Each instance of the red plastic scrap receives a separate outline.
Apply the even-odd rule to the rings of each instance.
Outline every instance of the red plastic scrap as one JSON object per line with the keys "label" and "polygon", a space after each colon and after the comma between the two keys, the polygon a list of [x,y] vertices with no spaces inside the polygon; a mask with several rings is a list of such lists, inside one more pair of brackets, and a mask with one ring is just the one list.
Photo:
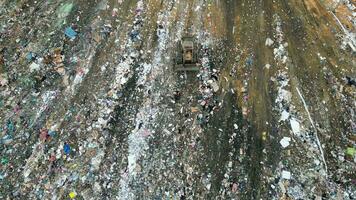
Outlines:
{"label": "red plastic scrap", "polygon": [[238,188],[238,187],[237,183],[233,183],[232,188],[232,192],[235,192],[233,193],[237,192]]}
{"label": "red plastic scrap", "polygon": [[54,162],[56,160],[56,156],[53,154],[52,154],[49,159],[50,162]]}
{"label": "red plastic scrap", "polygon": [[21,107],[17,104],[14,108],[14,110],[13,111],[17,114],[19,114],[20,108]]}

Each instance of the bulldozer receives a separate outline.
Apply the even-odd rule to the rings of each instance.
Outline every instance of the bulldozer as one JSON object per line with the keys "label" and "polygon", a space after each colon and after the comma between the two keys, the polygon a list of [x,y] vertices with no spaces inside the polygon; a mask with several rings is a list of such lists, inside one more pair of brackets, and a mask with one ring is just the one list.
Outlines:
{"label": "bulldozer", "polygon": [[175,70],[178,71],[199,71],[199,59],[198,61],[199,49],[197,44],[195,41],[194,37],[190,36],[184,36],[177,44],[177,50],[175,58]]}

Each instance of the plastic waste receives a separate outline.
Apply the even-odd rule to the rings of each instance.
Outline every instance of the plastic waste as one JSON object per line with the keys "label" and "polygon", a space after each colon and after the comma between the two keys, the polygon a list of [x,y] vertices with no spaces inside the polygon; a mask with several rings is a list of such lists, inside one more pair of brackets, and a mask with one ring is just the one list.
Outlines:
{"label": "plastic waste", "polygon": [[75,39],[77,35],[77,32],[76,31],[71,28],[73,27],[67,27],[64,32],[65,32],[65,34],[68,38],[73,39]]}

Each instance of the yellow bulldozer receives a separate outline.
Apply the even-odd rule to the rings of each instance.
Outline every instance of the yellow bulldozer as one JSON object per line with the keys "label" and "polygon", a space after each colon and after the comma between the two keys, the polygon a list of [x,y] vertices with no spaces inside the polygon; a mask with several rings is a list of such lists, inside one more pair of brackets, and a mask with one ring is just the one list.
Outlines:
{"label": "yellow bulldozer", "polygon": [[175,70],[178,71],[199,71],[199,59],[198,61],[199,50],[200,50],[193,36],[185,36],[178,42],[177,46],[177,50],[175,58]]}

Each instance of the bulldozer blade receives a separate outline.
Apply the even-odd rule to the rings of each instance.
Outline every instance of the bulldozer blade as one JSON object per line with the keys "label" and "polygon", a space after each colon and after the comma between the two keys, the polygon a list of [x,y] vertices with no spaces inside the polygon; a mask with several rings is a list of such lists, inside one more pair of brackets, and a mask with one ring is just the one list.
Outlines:
{"label": "bulldozer blade", "polygon": [[177,70],[175,71],[198,71],[201,69],[198,67],[180,67],[175,69]]}

